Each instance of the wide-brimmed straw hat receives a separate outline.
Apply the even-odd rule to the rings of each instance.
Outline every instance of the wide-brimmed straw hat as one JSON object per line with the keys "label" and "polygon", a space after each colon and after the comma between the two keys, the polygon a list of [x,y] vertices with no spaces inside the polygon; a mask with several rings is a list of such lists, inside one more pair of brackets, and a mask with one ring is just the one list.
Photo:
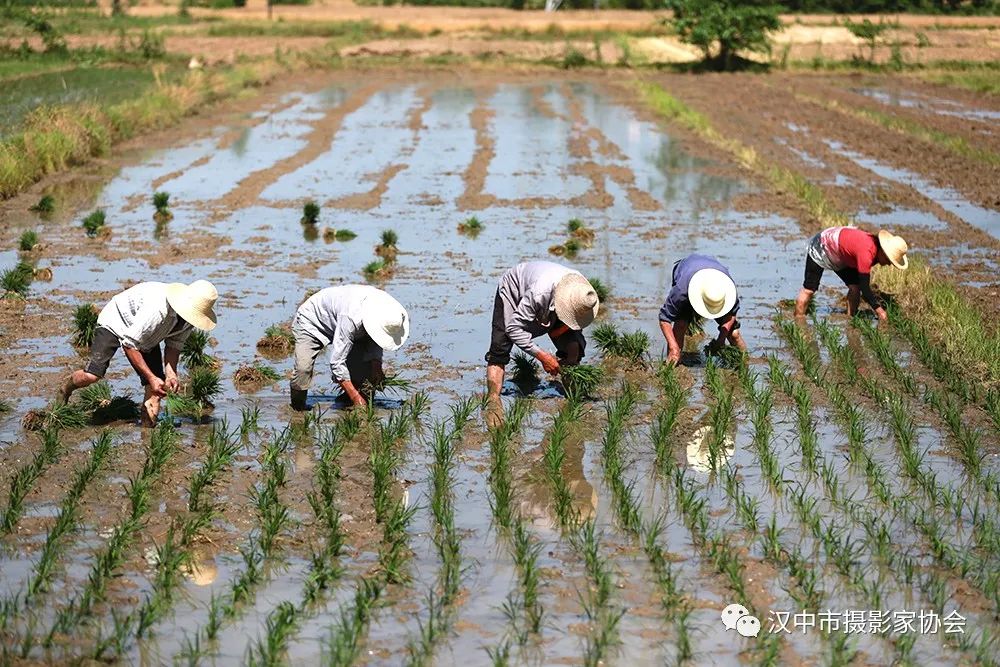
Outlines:
{"label": "wide-brimmed straw hat", "polygon": [[387,351],[394,351],[400,348],[407,339],[409,334],[409,318],[406,310],[398,301],[384,291],[375,289],[362,301],[362,323],[365,330],[375,343]]}
{"label": "wide-brimmed straw hat", "polygon": [[706,319],[716,319],[725,315],[733,308],[737,298],[737,289],[732,279],[720,270],[709,268],[696,271],[689,282],[688,291],[688,297],[691,304],[697,314]]}
{"label": "wide-brimmed straw hat", "polygon": [[554,291],[554,305],[556,314],[560,321],[573,330],[582,330],[592,323],[596,317],[599,309],[599,299],[596,292],[589,282],[581,273],[568,273],[557,284]]}
{"label": "wide-brimmed straw hat", "polygon": [[908,246],[905,240],[901,237],[893,234],[885,229],[878,232],[878,241],[883,251],[893,265],[902,270],[908,269],[908,261],[906,254],[908,250]]}
{"label": "wide-brimmed straw hat", "polygon": [[205,280],[198,280],[188,286],[181,283],[170,283],[166,289],[166,299],[171,308],[182,318],[193,326],[204,331],[210,331],[215,328],[217,321],[214,305],[218,298],[218,293],[213,284]]}

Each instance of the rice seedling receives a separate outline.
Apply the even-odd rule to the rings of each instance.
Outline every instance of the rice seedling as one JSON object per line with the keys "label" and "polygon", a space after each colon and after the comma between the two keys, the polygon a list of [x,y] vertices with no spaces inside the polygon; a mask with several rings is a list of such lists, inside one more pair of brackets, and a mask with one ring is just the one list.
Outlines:
{"label": "rice seedling", "polygon": [[295,338],[288,326],[275,324],[268,327],[265,331],[265,335],[257,343],[257,349],[263,353],[276,354],[280,353],[287,354],[293,350],[295,345]]}
{"label": "rice seedling", "polygon": [[537,388],[541,381],[538,362],[532,357],[517,350],[513,356],[513,369],[511,377],[514,383],[522,395],[526,395],[532,392]]}
{"label": "rice seedling", "polygon": [[337,621],[331,629],[323,646],[322,660],[323,664],[339,667],[348,667],[357,661],[361,650],[361,641],[369,626],[374,608],[385,588],[379,580],[372,578],[362,578],[356,586],[352,606],[342,607]]}
{"label": "rice seedling", "polygon": [[5,399],[0,399],[0,415],[8,414],[13,411],[13,404]]}
{"label": "rice seedling", "polygon": [[18,249],[23,252],[32,252],[39,244],[39,238],[37,233],[33,230],[26,230],[20,235],[18,243]]}
{"label": "rice seedling", "polygon": [[153,217],[158,224],[164,223],[172,219],[173,215],[169,208],[170,193],[159,191],[152,194],[152,201],[155,211]]}
{"label": "rice seedling", "polygon": [[473,238],[477,237],[486,226],[475,216],[471,216],[458,225],[458,231]]}
{"label": "rice seedling", "polygon": [[713,472],[718,470],[720,458],[723,454],[733,418],[735,408],[733,393],[721,376],[721,371],[711,358],[706,365],[705,373],[706,383],[710,394],[714,400],[708,410],[708,422],[711,428],[711,433],[707,440],[709,455],[709,467]]}
{"label": "rice seedling", "polygon": [[99,313],[96,307],[92,303],[77,305],[73,315],[73,326],[74,330],[73,339],[73,345],[80,348],[89,348],[93,341],[95,330],[96,330]]}
{"label": "rice seedling", "polygon": [[370,262],[363,267],[362,272],[366,279],[372,281],[383,280],[389,277],[392,272],[392,265],[384,259],[378,259]]}
{"label": "rice seedling", "polygon": [[401,394],[410,392],[412,389],[412,383],[398,374],[389,374],[384,376],[376,383],[366,379],[362,390],[370,395],[377,393],[389,393],[389,392]]}
{"label": "rice seedling", "polygon": [[357,234],[350,230],[342,228],[338,229],[331,227],[324,228],[323,237],[325,241],[330,242],[334,241],[343,242],[349,241],[356,238]]}
{"label": "rice seedling", "polygon": [[245,388],[249,386],[261,386],[267,384],[276,382],[281,379],[281,375],[274,368],[256,360],[253,364],[243,364],[234,373],[233,378],[235,385]]}
{"label": "rice seedling", "polygon": [[303,209],[302,216],[300,220],[302,224],[314,225],[318,223],[320,212],[320,207],[318,203],[313,200],[309,200],[304,204]]}
{"label": "rice seedling", "polygon": [[380,237],[381,241],[381,246],[385,248],[393,248],[397,247],[398,239],[398,235],[395,231],[390,229],[382,232]]}
{"label": "rice seedling", "polygon": [[597,295],[602,307],[610,298],[610,286],[609,286],[601,280],[597,278],[589,278],[588,281]]}
{"label": "rice seedling", "polygon": [[[386,267],[390,267],[395,263],[398,252],[398,234],[392,229],[382,231],[380,238],[380,242],[375,248],[375,254],[380,257],[383,263]],[[369,273],[366,266],[366,275]]]}
{"label": "rice seedling", "polygon": [[218,369],[220,365],[217,359],[208,353],[206,349],[210,343],[210,337],[208,333],[199,329],[195,329],[190,334],[186,340],[182,349],[180,357],[188,369],[207,368],[214,369]]}
{"label": "rice seedling", "polygon": [[16,470],[10,480],[7,504],[0,517],[0,535],[12,533],[24,510],[23,501],[43,472],[60,458],[63,450],[57,429],[49,428],[41,433],[41,446],[35,454],[31,461]]}
{"label": "rice seedling", "polygon": [[4,297],[13,296],[22,298],[26,297],[34,276],[34,268],[26,262],[21,261],[14,267],[4,271],[0,276],[0,287],[4,292]]}
{"label": "rice seedling", "polygon": [[126,396],[113,397],[109,383],[102,380],[79,391],[78,395],[77,406],[86,413],[90,414],[89,421],[93,423],[100,424],[123,420],[136,420],[139,416],[139,408],[137,403]]}
{"label": "rice seedling", "polygon": [[90,416],[83,410],[79,404],[52,404],[47,409],[28,411],[22,421],[22,427],[28,431],[39,431],[49,428],[54,428],[62,430],[83,428],[89,424]]}
{"label": "rice seedling", "polygon": [[106,223],[106,215],[103,209],[97,209],[83,219],[82,225],[89,237],[94,237],[100,234],[105,234],[108,230]]}
{"label": "rice seedling", "polygon": [[571,401],[580,401],[588,399],[594,396],[598,388],[605,378],[605,373],[601,367],[582,364],[581,365],[561,367],[561,380],[568,396]]}
{"label": "rice seedling", "polygon": [[30,211],[45,215],[55,212],[56,204],[54,197],[50,195],[43,195],[36,204],[30,207]]}
{"label": "rice seedling", "polygon": [[577,218],[571,218],[567,224],[567,230],[571,238],[588,247],[592,244],[595,237],[595,233],[591,228],[587,227],[583,221]]}

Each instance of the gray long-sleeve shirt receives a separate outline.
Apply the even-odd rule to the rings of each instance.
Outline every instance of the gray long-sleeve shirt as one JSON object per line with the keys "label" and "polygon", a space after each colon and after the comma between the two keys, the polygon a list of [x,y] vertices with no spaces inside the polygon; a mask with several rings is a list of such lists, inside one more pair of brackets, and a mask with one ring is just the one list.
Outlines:
{"label": "gray long-sleeve shirt", "polygon": [[380,290],[364,285],[347,285],[322,289],[308,299],[298,308],[293,324],[293,333],[298,336],[300,332],[312,337],[321,343],[330,347],[329,356],[332,377],[335,381],[342,382],[351,379],[346,359],[356,345],[365,345],[364,361],[382,360],[383,350],[368,335],[362,323],[362,308],[365,298]]}
{"label": "gray long-sleeve shirt", "polygon": [[556,318],[554,311],[554,289],[563,277],[569,274],[578,272],[556,263],[545,261],[523,262],[506,271],[500,280],[498,292],[503,305],[504,321],[506,333],[512,342],[529,354],[535,355],[541,349],[534,344],[532,339],[547,332]]}
{"label": "gray long-sleeve shirt", "polygon": [[168,348],[181,350],[193,329],[192,325],[180,318],[166,300],[166,283],[149,281],[138,284],[116,295],[100,312],[97,323],[118,337],[122,346],[146,352],[162,343]]}

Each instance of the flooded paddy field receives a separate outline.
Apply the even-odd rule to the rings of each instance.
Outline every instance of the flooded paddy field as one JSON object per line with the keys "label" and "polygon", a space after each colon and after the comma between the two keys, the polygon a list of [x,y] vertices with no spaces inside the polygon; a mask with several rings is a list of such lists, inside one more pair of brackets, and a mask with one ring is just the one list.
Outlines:
{"label": "flooded paddy field", "polygon": [[[4,205],[0,267],[16,263],[15,241],[26,228],[39,231],[36,268],[51,269],[51,280],[36,280],[26,300],[3,300],[0,393],[13,407],[0,421],[0,631],[4,663],[31,664],[97,659],[137,664],[814,664],[992,664],[1000,599],[1000,486],[996,397],[935,365],[902,314],[881,329],[847,321],[836,281],[827,280],[811,323],[794,325],[779,304],[798,291],[810,221],[694,138],[657,123],[619,79],[582,75],[370,71],[309,75],[130,146],[124,157],[56,177]],[[741,77],[677,77],[657,81],[754,147],[824,183],[864,222],[891,227],[967,285],[995,296],[998,236],[995,166],[889,149],[896,136],[820,107],[801,114],[793,87]],[[21,428],[25,412],[46,406],[60,379],[83,360],[70,341],[76,305],[100,303],[137,280],[189,281],[211,279],[221,295],[209,352],[219,360],[224,389],[205,419],[147,433],[128,423],[61,432],[46,458],[41,436]],[[607,379],[590,400],[567,400],[548,380],[529,393],[508,382],[504,399],[511,428],[488,433],[479,412],[492,299],[502,271],[565,241],[572,217],[595,231],[594,243],[563,261],[611,288],[599,322],[646,333],[652,343],[639,361],[615,358],[589,338],[586,360],[604,366]],[[288,323],[306,294],[329,285],[360,282],[383,230],[399,233],[397,268],[379,283],[410,310],[411,341],[386,363],[412,382],[412,391],[388,394],[367,417],[321,395],[305,418],[287,407],[291,357],[261,355],[256,345],[269,326]],[[740,321],[752,356],[743,370],[707,363],[696,338],[678,369],[665,372],[657,317],[675,261],[694,251],[714,255],[732,269],[741,292]],[[257,362],[275,367],[283,379],[252,388],[233,383],[236,368]],[[761,623],[756,638],[727,627],[722,612],[737,602]],[[119,355],[108,376],[114,395],[136,394],[135,378]],[[990,121],[941,114],[990,147]],[[89,238],[79,220],[100,207],[111,233]],[[173,220],[155,223],[152,192],[169,191]],[[924,115],[973,106],[957,101],[899,108]],[[27,211],[43,193],[59,202],[51,217]],[[317,229],[299,222],[309,199],[322,206]],[[456,228],[473,215],[485,226],[475,237]],[[822,83],[803,77],[799,95],[819,95]],[[356,239],[332,241],[324,228],[351,230]],[[883,101],[839,82],[835,93]],[[316,391],[332,393],[330,380],[318,371]]]}

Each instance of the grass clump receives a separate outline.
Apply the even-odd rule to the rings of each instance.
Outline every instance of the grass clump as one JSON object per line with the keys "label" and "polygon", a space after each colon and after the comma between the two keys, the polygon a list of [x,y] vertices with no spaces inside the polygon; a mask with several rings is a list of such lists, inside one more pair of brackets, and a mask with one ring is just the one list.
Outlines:
{"label": "grass clump", "polygon": [[485,228],[484,224],[475,216],[471,216],[457,226],[460,233],[468,235],[474,238]]}
{"label": "grass clump", "polygon": [[210,342],[210,337],[208,333],[201,330],[195,329],[188,337],[181,352],[180,358],[188,368],[208,368],[217,369],[220,365],[217,359],[208,353],[206,349]]}
{"label": "grass clump", "polygon": [[[398,252],[398,234],[392,229],[383,231],[380,238],[380,242],[375,248],[375,254],[382,259],[383,265],[390,265],[395,263]],[[367,266],[378,268],[373,266],[377,262],[373,262]],[[366,276],[368,271],[366,266]]]}
{"label": "grass clump", "polygon": [[594,396],[599,385],[604,381],[605,374],[602,368],[595,366],[582,364],[574,366],[561,366],[561,373],[562,382],[568,396],[574,400],[584,400]]}
{"label": "grass clump", "polygon": [[233,379],[235,384],[239,386],[245,386],[249,385],[253,386],[276,382],[281,378],[280,374],[273,368],[260,362],[254,362],[253,364],[247,365],[241,365],[234,374]]}
{"label": "grass clump", "polygon": [[153,218],[158,223],[163,223],[172,219],[173,215],[169,208],[169,202],[170,196],[168,192],[158,191],[153,194],[152,200],[155,210]]}
{"label": "grass clump", "polygon": [[265,335],[257,343],[257,349],[263,353],[278,354],[288,354],[294,349],[295,339],[289,328],[285,325],[279,325],[275,324],[268,327],[265,331]]}
{"label": "grass clump", "polygon": [[54,197],[50,195],[43,195],[36,204],[32,206],[29,210],[43,215],[47,215],[54,212],[56,203]]}
{"label": "grass clump", "polygon": [[89,348],[93,341],[98,319],[99,313],[94,304],[80,304],[75,310],[73,316],[73,326],[74,330],[73,339],[73,343],[76,347],[85,348]]}
{"label": "grass clump", "polygon": [[32,252],[39,244],[39,238],[37,233],[33,230],[27,230],[21,234],[18,243],[18,247],[21,252]]}
{"label": "grass clump", "polygon": [[320,211],[320,207],[319,204],[312,200],[308,200],[303,207],[303,214],[300,223],[305,224],[314,225],[318,223]]}
{"label": "grass clump", "polygon": [[21,297],[26,296],[34,276],[34,268],[28,263],[21,261],[13,268],[7,270],[0,274],[0,288],[2,288],[5,296],[11,295]]}
{"label": "grass clump", "polygon": [[106,225],[106,215],[103,209],[97,209],[83,219],[82,224],[88,236],[94,237],[100,234],[104,234],[108,232]]}

